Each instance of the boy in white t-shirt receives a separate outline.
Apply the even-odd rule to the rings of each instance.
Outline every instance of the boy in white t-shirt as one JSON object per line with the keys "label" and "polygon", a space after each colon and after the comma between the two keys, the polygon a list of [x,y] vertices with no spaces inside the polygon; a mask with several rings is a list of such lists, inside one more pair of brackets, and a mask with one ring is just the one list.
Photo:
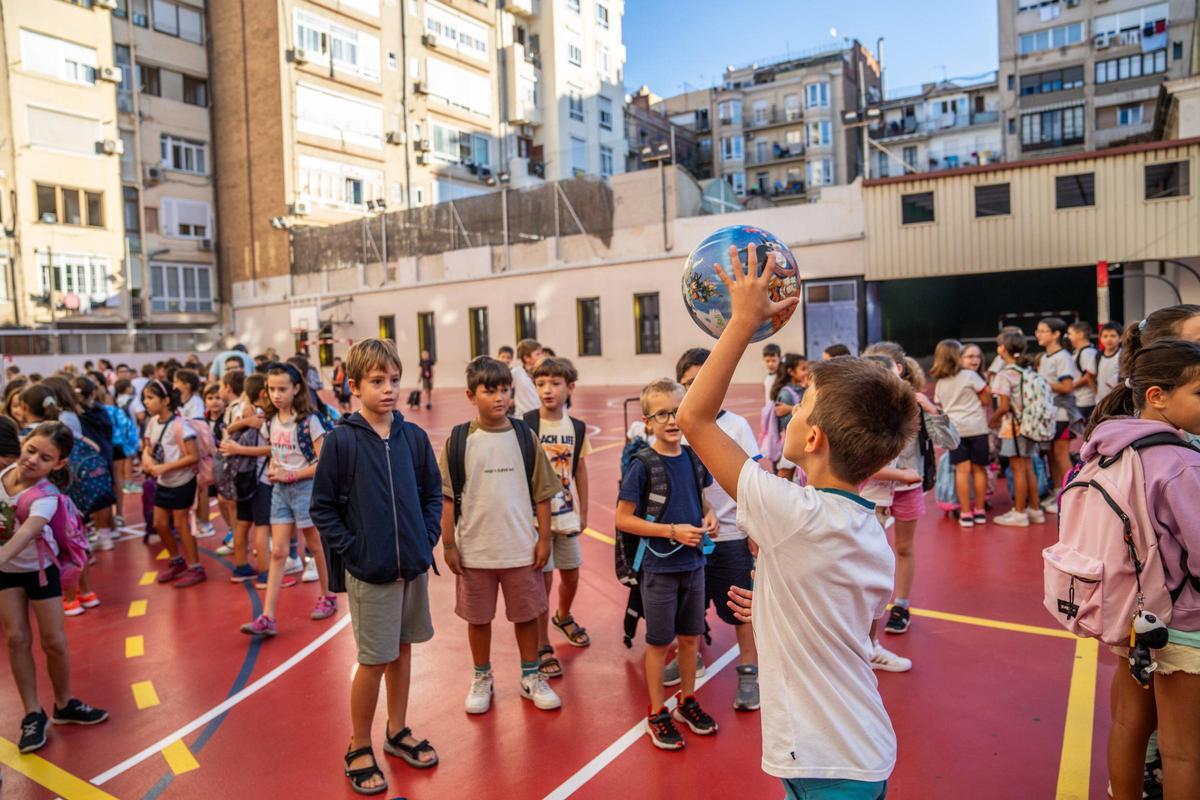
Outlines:
{"label": "boy in white t-shirt", "polygon": [[[792,420],[785,440],[786,454],[806,471],[810,485],[800,487],[763,472],[720,427],[716,418],[738,361],[760,323],[796,304],[795,298],[773,303],[755,263],[746,271],[734,249],[732,277],[717,269],[731,296],[731,320],[679,409],[679,425],[714,477],[738,504],[737,520],[758,547],[754,617],[761,669],[763,770],[782,779],[789,797],[807,797],[837,781],[837,797],[883,799],[896,759],[896,739],[871,666],[870,624],[882,614],[892,590],[895,558],[869,503],[856,495],[858,484],[896,457],[915,432],[918,409],[911,386],[872,364],[848,357],[813,366],[811,385]],[[760,274],[770,276],[773,265],[769,262]]]}
{"label": "boy in white t-shirt", "polygon": [[1091,324],[1085,321],[1077,320],[1068,326],[1068,338],[1073,348],[1075,365],[1079,374],[1073,392],[1076,405],[1086,424],[1097,403],[1097,397],[1099,350],[1091,344]]}
{"label": "boy in white t-shirt", "polygon": [[1119,382],[1119,367],[1121,350],[1120,346],[1123,333],[1121,325],[1113,320],[1103,324],[1100,329],[1099,338],[1101,350],[1098,360],[1095,394],[1097,403],[1105,398]]}
{"label": "boy in white t-shirt", "polygon": [[521,417],[541,406],[531,375],[534,368],[543,358],[542,346],[534,339],[523,339],[518,343],[516,353],[519,363],[511,368],[512,376],[512,394],[516,417]]}

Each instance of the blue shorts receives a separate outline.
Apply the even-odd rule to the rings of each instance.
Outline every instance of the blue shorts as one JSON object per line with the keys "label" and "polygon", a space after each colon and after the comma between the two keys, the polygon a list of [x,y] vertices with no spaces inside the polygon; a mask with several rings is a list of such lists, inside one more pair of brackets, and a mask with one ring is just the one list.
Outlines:
{"label": "blue shorts", "polygon": [[705,567],[698,567],[692,570],[681,572],[640,572],[639,583],[646,624],[646,643],[653,646],[667,646],[679,635],[688,636],[699,636],[705,632]]}
{"label": "blue shorts", "polygon": [[313,482],[311,478],[291,483],[276,483],[272,485],[270,519],[271,525],[292,524],[299,528],[313,528],[309,510]]}
{"label": "blue shorts", "polygon": [[869,782],[840,779],[795,778],[782,780],[785,788],[787,800],[884,800],[887,793],[887,781]]}

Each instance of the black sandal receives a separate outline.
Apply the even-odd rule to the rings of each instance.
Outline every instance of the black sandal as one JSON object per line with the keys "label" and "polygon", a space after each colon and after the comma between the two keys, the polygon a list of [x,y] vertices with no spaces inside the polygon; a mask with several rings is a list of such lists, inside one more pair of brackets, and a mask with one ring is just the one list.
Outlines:
{"label": "black sandal", "polygon": [[555,612],[551,619],[553,626],[559,630],[567,639],[569,644],[576,647],[588,647],[591,643],[590,637],[585,629],[574,620],[571,614],[561,620]]}
{"label": "black sandal", "polygon": [[[365,795],[374,795],[388,791],[388,786],[385,776],[378,766],[372,747],[368,746],[347,752],[344,757],[345,763],[345,775],[350,781],[355,792]],[[350,763],[359,758],[367,755],[371,756],[372,766],[353,769],[349,768]],[[364,785],[367,780],[376,776],[384,780],[380,786],[369,788]]]}
{"label": "black sandal", "polygon": [[560,661],[554,654],[553,649],[549,644],[539,649],[538,654],[538,670],[545,678],[560,678],[563,674],[563,669]]}
{"label": "black sandal", "polygon": [[[402,741],[407,737],[412,736],[412,730],[406,726],[394,735],[385,737],[384,751],[388,754],[399,757],[414,768],[423,769],[435,766],[438,762],[438,757],[435,750],[427,739],[421,740],[416,745],[408,745]],[[431,760],[425,761],[421,760],[420,755],[425,752],[431,752],[435,754]]]}

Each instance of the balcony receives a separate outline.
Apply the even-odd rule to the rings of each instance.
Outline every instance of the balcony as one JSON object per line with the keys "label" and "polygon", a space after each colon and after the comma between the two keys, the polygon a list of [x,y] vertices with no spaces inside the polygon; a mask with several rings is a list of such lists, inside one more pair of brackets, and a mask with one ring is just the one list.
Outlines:
{"label": "balcony", "polygon": [[888,121],[873,136],[877,139],[884,139],[911,136],[935,134],[939,132],[978,125],[995,124],[999,122],[999,111],[992,111],[939,115],[919,120],[914,117],[904,117],[899,120]]}
{"label": "balcony", "polygon": [[536,0],[506,0],[504,6],[507,11],[517,16],[532,17],[536,15],[534,5]]}
{"label": "balcony", "polygon": [[805,155],[805,147],[801,145],[793,145],[789,147],[785,147],[777,143],[773,143],[772,150],[765,158],[760,158],[755,154],[748,154],[746,161],[747,166],[759,166],[783,163],[803,159]]}
{"label": "balcony", "polygon": [[998,123],[1000,118],[998,109],[993,111],[973,112],[970,116],[970,125],[981,125]]}
{"label": "balcony", "polygon": [[538,100],[540,77],[538,52],[529,50],[521,43],[515,43],[506,48],[506,61],[508,65],[506,87],[509,111],[508,122],[512,124],[531,125],[541,125],[543,119]]}
{"label": "balcony", "polygon": [[780,125],[794,124],[803,121],[800,107],[782,108],[773,105],[766,109],[755,109],[747,120],[746,127],[752,129],[760,129]]}

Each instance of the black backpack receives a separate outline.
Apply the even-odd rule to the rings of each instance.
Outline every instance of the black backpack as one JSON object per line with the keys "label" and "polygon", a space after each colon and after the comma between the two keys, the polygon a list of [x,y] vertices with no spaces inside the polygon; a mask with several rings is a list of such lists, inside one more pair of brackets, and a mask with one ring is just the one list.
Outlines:
{"label": "black backpack", "polygon": [[[465,454],[470,422],[465,422],[454,427],[447,442],[447,463],[453,494],[455,520],[456,524],[461,517],[462,497],[466,481],[465,466]],[[510,421],[518,440],[525,469],[531,507],[536,514],[536,505],[533,495],[533,483],[537,451],[533,438],[533,432],[523,420],[511,417]]]}
{"label": "black backpack", "polygon": [[919,410],[918,415],[919,420],[918,439],[919,450],[922,457],[923,467],[922,491],[927,492],[935,487],[937,474],[937,461],[935,448],[926,426],[924,412]]}
{"label": "black backpack", "polygon": [[[655,522],[661,517],[670,497],[671,489],[669,474],[662,456],[647,445],[632,456],[632,460],[640,461],[646,470],[648,479],[643,485],[642,495],[635,511],[636,516]],[[615,570],[618,581],[625,586],[637,587],[637,571],[634,567],[638,548],[644,537],[618,530],[614,550]],[[685,445],[681,448],[690,457],[699,496],[703,497],[705,474],[703,465],[692,449]]]}
{"label": "black backpack", "polygon": [[[576,476],[580,460],[580,456],[586,433],[586,426],[584,422],[573,417],[568,417],[573,427],[574,437],[574,448],[572,456],[572,476]],[[540,442],[540,410],[535,409],[525,414],[523,418],[525,422],[531,429],[535,436],[538,436]]]}

